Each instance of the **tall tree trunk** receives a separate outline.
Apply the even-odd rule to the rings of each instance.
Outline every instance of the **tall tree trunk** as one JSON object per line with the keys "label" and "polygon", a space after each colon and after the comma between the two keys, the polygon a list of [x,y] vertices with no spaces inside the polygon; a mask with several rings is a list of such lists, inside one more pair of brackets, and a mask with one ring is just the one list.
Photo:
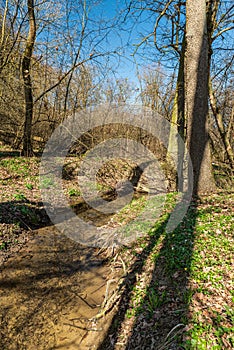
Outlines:
{"label": "tall tree trunk", "polygon": [[[184,183],[183,185],[184,179],[183,180],[184,149],[182,143],[181,145],[181,140],[185,141],[185,122],[184,93],[184,70],[185,48],[185,34],[184,34],[180,56],[178,74],[175,95],[174,100],[171,121],[171,128],[169,137],[168,150],[168,155],[167,159],[170,163],[170,154],[174,154],[177,159],[177,170],[176,189],[179,191],[183,191]],[[177,136],[178,133],[181,138],[180,140]]]}
{"label": "tall tree trunk", "polygon": [[202,193],[212,193],[215,189],[214,179],[212,175],[211,162],[211,157],[208,133],[208,124],[207,120],[208,114],[208,43],[206,15],[206,0],[188,0],[186,3],[186,43],[185,66],[185,106],[187,125],[187,142],[193,166],[193,174],[189,174],[189,178],[193,180],[193,191],[194,195],[198,195]]}
{"label": "tall tree trunk", "polygon": [[27,40],[22,62],[22,72],[24,83],[25,108],[25,117],[24,128],[23,141],[23,145],[22,156],[32,156],[33,152],[31,140],[31,133],[33,114],[33,98],[31,76],[31,63],[32,55],[36,37],[36,26],[34,10],[34,0],[28,0],[27,4],[28,4],[29,28]]}

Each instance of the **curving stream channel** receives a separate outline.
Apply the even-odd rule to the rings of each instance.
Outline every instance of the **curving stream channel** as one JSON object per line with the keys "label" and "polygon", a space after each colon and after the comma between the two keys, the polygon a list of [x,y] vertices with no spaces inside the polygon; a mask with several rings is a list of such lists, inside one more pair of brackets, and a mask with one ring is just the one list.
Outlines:
{"label": "curving stream channel", "polygon": [[[54,226],[49,226],[29,233],[29,239],[17,254],[13,254],[0,268],[0,348],[4,350],[37,350],[62,349],[70,350],[95,349],[102,338],[111,320],[111,313],[96,323],[95,318],[105,297],[107,281],[111,279],[111,269],[107,260],[99,254],[100,250],[82,246],[58,232]],[[109,218],[105,215],[100,215],[80,202],[73,205],[74,209],[89,220],[95,218],[96,225],[104,225]],[[115,282],[110,285],[110,293],[115,289]]]}

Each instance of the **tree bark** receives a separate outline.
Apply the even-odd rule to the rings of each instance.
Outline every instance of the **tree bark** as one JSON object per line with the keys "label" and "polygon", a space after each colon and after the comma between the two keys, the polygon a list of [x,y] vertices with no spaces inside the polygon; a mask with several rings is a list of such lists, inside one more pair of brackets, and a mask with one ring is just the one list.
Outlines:
{"label": "tree bark", "polygon": [[189,173],[189,179],[193,181],[193,191],[194,195],[198,195],[202,193],[210,193],[215,190],[215,186],[211,166],[211,157],[208,133],[208,75],[208,41],[206,15],[206,0],[188,0],[186,4],[186,43],[185,66],[185,106],[187,125],[187,142],[193,167],[193,173]]}
{"label": "tree bark", "polygon": [[[170,154],[174,154],[177,159],[177,168],[176,189],[182,192],[184,189],[184,175],[183,171],[184,159],[184,150],[181,140],[185,141],[185,110],[184,101],[185,97],[184,72],[185,48],[185,34],[184,34],[180,56],[178,73],[177,80],[175,95],[174,100],[171,121],[171,128],[169,137],[168,150],[168,162],[171,162],[170,158]],[[180,135],[181,139],[177,137],[178,133]]]}
{"label": "tree bark", "polygon": [[22,155],[28,157],[33,155],[33,152],[31,138],[31,134],[33,114],[33,97],[31,77],[31,62],[36,36],[36,24],[34,10],[34,0],[28,0],[27,4],[28,4],[29,29],[25,50],[23,55],[22,64],[22,72],[24,83],[25,108],[25,118],[24,127],[23,142],[23,146]]}

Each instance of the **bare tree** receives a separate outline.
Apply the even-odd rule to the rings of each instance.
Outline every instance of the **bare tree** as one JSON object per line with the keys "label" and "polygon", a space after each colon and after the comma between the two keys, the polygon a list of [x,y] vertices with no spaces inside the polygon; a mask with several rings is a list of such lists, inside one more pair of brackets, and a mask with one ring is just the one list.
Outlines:
{"label": "bare tree", "polygon": [[28,35],[22,61],[22,74],[24,82],[25,109],[24,135],[23,138],[23,146],[22,155],[27,156],[33,156],[33,151],[31,141],[31,131],[33,115],[33,97],[31,75],[31,65],[33,50],[36,38],[36,25],[34,9],[34,0],[28,0],[27,3],[28,10],[29,26]]}
{"label": "bare tree", "polygon": [[140,96],[143,105],[151,108],[163,116],[170,121],[174,94],[174,77],[167,74],[162,67],[158,64],[159,65],[149,67],[149,68],[143,70],[143,73],[139,76],[140,80],[141,90]]}
{"label": "bare tree", "polygon": [[[229,135],[232,122],[232,112],[228,123],[224,119],[224,115],[225,109],[223,105],[223,111],[221,111],[216,94],[214,87],[215,82],[217,79],[217,73],[215,79],[212,79],[211,63],[215,41],[220,42],[219,38],[224,35],[224,34],[234,30],[234,26],[233,15],[234,6],[232,5],[224,10],[226,11],[220,15],[221,0],[208,0],[207,3],[207,17],[208,37],[209,51],[208,49],[209,65],[209,97],[211,109],[214,117],[215,123],[219,133],[220,139],[223,145],[225,152],[227,160],[231,169],[234,169],[234,152],[232,148],[230,139]],[[223,60],[221,70],[219,67],[219,76],[222,72],[225,81],[228,76],[228,72],[232,66],[233,56],[227,60]],[[225,49],[227,50],[231,48],[229,43],[229,46],[225,45]]]}

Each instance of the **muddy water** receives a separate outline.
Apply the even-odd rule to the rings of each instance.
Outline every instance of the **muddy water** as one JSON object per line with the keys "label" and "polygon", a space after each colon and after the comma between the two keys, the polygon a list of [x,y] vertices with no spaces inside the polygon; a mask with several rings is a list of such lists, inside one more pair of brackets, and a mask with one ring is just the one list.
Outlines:
{"label": "muddy water", "polygon": [[[80,200],[77,200],[70,203],[72,209],[75,213],[77,215],[83,220],[87,222],[91,222],[93,224],[98,227],[105,225],[109,223],[114,214],[104,214],[101,209],[97,201],[94,200],[95,205],[92,205],[92,201],[90,201],[91,206],[85,202],[81,197]],[[117,212],[119,208],[123,208],[127,204],[131,202],[131,199],[137,199],[141,197],[146,197],[145,193],[134,192],[132,198],[128,198],[128,194],[120,196],[119,195],[118,202],[116,205]],[[105,194],[100,198],[108,202],[113,202],[117,197],[116,193],[113,191]],[[96,209],[93,208],[98,208]]]}
{"label": "muddy water", "polygon": [[[109,295],[114,291],[118,278],[117,276],[111,276],[111,267],[100,257],[98,249],[91,248],[78,244],[59,232],[51,226],[30,232],[28,240],[20,251],[10,257],[0,268],[0,350],[50,350],[55,349],[72,350],[97,349],[99,343],[103,338],[108,327],[111,322],[111,313],[96,322],[95,318],[105,297],[107,282],[115,277],[116,281],[110,284]],[[106,215],[90,207],[82,199],[72,204],[73,211],[86,221],[91,221],[97,226],[102,226],[108,223],[112,215]],[[111,201],[116,197],[112,194],[106,196],[106,200]]]}
{"label": "muddy water", "polygon": [[97,254],[97,250],[82,246],[57,232],[53,226],[32,232],[29,240],[17,255],[10,257],[0,269],[0,350],[37,350],[62,349],[66,350],[79,349],[95,349],[110,321],[110,315],[97,324],[91,319],[97,314],[104,299],[107,281],[110,276],[110,269]]}
{"label": "muddy water", "polygon": [[[104,214],[100,211],[97,210],[93,208],[81,199],[79,201],[75,201],[71,203],[71,206],[76,215],[78,215],[80,219],[81,219],[87,222],[90,222],[96,226],[99,227],[107,224],[112,216],[114,215],[110,214]],[[112,198],[114,197],[108,197],[108,199]]]}

